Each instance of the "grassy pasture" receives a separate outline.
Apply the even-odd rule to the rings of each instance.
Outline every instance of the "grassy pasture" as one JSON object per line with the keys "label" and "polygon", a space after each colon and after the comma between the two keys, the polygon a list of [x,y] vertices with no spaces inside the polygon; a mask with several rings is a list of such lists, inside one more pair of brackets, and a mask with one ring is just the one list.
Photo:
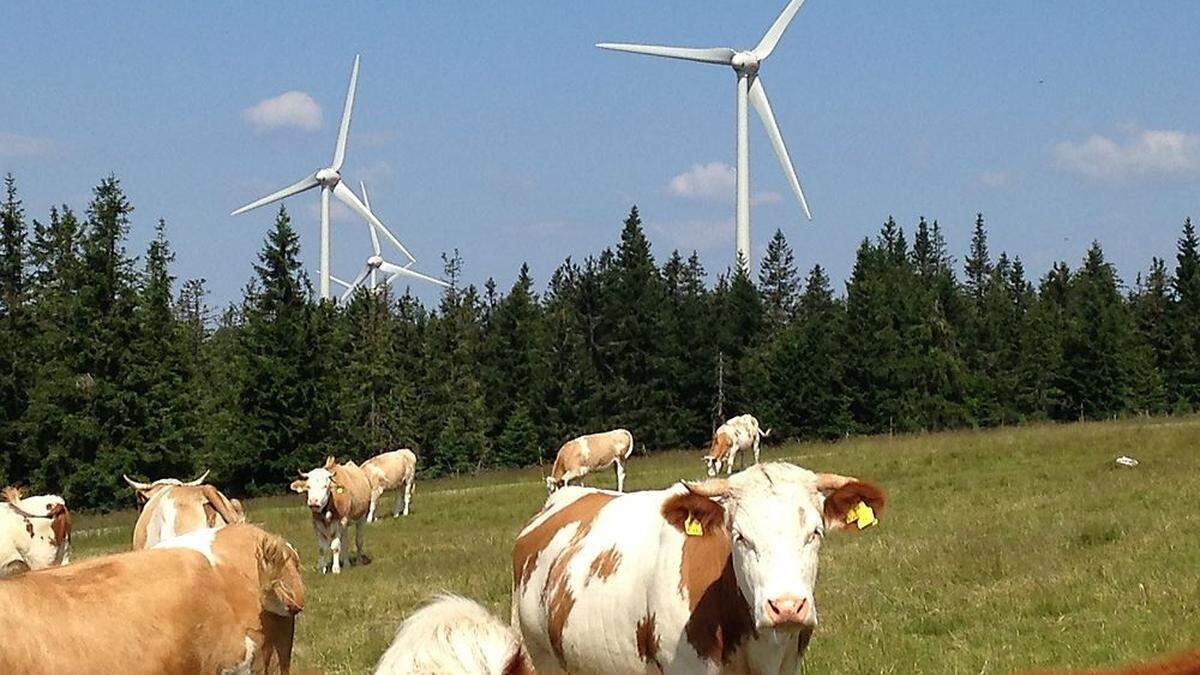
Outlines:
{"label": "grassy pasture", "polygon": [[[1109,665],[1200,645],[1200,417],[967,431],[915,436],[858,438],[832,444],[793,444],[764,450],[766,459],[787,459],[808,468],[853,474],[876,481],[889,491],[890,504],[880,526],[857,535],[831,536],[824,546],[817,595],[821,622],[808,653],[806,673],[1007,673],[1035,667]],[[410,518],[378,522],[367,531],[368,566],[348,568],[338,577],[315,574],[316,547],[300,496],[246,501],[248,516],[295,543],[305,563],[308,600],[297,631],[296,666],[334,673],[367,673],[386,647],[399,621],[432,594],[445,588],[478,599],[507,620],[511,542],[525,520],[539,508],[546,494],[538,471],[530,470],[418,483]],[[75,560],[127,549],[134,512],[77,517],[73,554]],[[635,457],[630,463],[627,489],[655,488],[704,474],[699,451]],[[1142,466],[1127,470],[1114,469],[1112,460],[1122,453],[1139,458]],[[589,484],[614,485],[610,472]]]}

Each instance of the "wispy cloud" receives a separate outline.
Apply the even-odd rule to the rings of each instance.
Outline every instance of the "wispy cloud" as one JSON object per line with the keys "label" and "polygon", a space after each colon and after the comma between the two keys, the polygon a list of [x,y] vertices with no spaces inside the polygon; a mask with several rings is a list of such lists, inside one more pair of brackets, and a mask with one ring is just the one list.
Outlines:
{"label": "wispy cloud", "polygon": [[1010,183],[1011,177],[1008,172],[997,170],[989,170],[981,173],[978,177],[979,182],[985,186],[993,188],[1002,187]]}
{"label": "wispy cloud", "polygon": [[[732,203],[736,194],[736,169],[730,165],[722,162],[712,162],[704,164],[696,164],[686,171],[675,176],[667,183],[666,192],[680,198],[723,203]],[[782,200],[782,196],[776,192],[763,191],[752,194],[751,203],[760,204],[776,203]]]}
{"label": "wispy cloud", "polygon": [[355,168],[353,172],[348,175],[352,175],[356,183],[359,181],[366,183],[369,191],[372,187],[390,183],[395,174],[395,169],[391,164],[383,160],[378,160]]}
{"label": "wispy cloud", "polygon": [[288,91],[278,96],[266,99],[244,110],[242,115],[256,131],[263,132],[283,128],[295,128],[312,131],[320,128],[322,121],[322,112],[320,106],[308,93],[300,91]]}
{"label": "wispy cloud", "polygon": [[49,155],[56,149],[53,141],[14,133],[0,132],[0,157],[30,157]]}
{"label": "wispy cloud", "polygon": [[1054,155],[1057,163],[1061,168],[1099,179],[1117,179],[1139,175],[1163,175],[1187,173],[1200,169],[1200,135],[1177,130],[1135,130],[1126,134],[1124,138],[1116,140],[1096,134],[1081,142],[1062,141],[1054,146]]}
{"label": "wispy cloud", "polygon": [[650,233],[662,238],[670,248],[677,248],[682,251],[707,250],[719,245],[733,244],[733,218],[723,219],[697,219],[677,221],[652,221],[647,223],[647,228]]}

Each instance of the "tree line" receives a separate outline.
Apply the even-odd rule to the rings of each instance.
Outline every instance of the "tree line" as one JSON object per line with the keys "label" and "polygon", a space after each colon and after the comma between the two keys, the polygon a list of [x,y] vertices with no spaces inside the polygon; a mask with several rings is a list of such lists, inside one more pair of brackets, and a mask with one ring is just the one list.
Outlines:
{"label": "tree line", "polygon": [[346,305],[317,301],[300,261],[298,238],[286,210],[280,208],[240,299],[219,310],[209,307],[204,279],[176,280],[166,224],[161,219],[143,256],[125,250],[133,208],[115,176],[101,180],[84,212],[57,206],[43,218],[28,219],[10,174],[0,209],[0,481],[61,493],[75,506],[113,509],[130,503],[121,475],[186,477],[210,467],[213,480],[233,494],[256,495],[280,491],[295,473],[331,455],[357,459],[402,446],[414,448],[427,475],[542,463],[564,441],[581,433],[626,426],[644,450],[702,446],[721,419],[749,410],[775,431],[773,438],[833,439],[848,434],[914,431],[1192,411],[1200,407],[1200,243],[1190,219],[1184,223],[1172,263],[1156,258],[1128,289],[1095,242],[1075,267],[1059,261],[1038,278],[1028,275],[1019,257],[990,252],[982,214],[961,267],[949,253],[938,222],[918,221],[909,234],[889,217],[876,236],[862,240],[845,291],[837,293],[820,264],[802,274],[782,232],[774,233],[755,279],[737,267],[710,279],[695,253],[655,259],[634,206],[614,247],[558,266],[540,293],[526,265],[506,292],[490,280],[480,288],[462,283],[462,258],[443,255],[449,287],[432,308],[410,295],[359,293]]}

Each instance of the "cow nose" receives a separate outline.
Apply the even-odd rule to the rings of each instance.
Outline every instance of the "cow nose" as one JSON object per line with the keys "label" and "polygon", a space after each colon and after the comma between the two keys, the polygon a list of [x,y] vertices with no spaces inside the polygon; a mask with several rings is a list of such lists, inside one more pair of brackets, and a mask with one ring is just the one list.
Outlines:
{"label": "cow nose", "polygon": [[811,603],[805,598],[793,595],[784,595],[767,601],[767,618],[772,625],[797,624],[809,624],[812,613]]}

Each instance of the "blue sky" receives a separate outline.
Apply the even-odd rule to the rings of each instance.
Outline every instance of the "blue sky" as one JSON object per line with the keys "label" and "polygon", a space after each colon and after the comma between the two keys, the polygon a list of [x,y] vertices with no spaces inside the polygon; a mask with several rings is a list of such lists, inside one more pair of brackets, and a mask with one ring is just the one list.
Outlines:
{"label": "blue sky", "polygon": [[[592,47],[596,41],[639,41],[690,46],[752,47],[785,4],[784,0],[528,1],[449,1],[373,4],[63,3],[8,6],[4,12],[4,102],[0,107],[0,170],[16,173],[29,215],[43,219],[52,202],[85,207],[91,186],[111,171],[121,178],[137,209],[129,248],[140,254],[159,216],[167,219],[179,277],[207,277],[216,305],[237,297],[274,213],[269,208],[232,218],[231,210],[329,163],[353,55],[363,58],[345,177],[367,180],[375,210],[416,254],[423,270],[438,271],[441,251],[461,248],[468,283],[494,277],[507,288],[522,260],[530,263],[540,287],[564,256],[581,257],[614,242],[629,205],[638,203],[660,261],[674,248],[698,250],[711,273],[726,268],[732,256],[732,182],[726,166],[734,162],[734,75],[726,68],[605,52]],[[856,245],[891,213],[909,229],[920,214],[941,220],[955,256],[963,256],[976,210],[987,214],[994,248],[1019,253],[1039,276],[1057,258],[1077,263],[1091,239],[1099,239],[1127,282],[1156,255],[1170,256],[1184,216],[1200,216],[1200,3],[1104,1],[900,2],[809,0],[761,72],[816,218],[808,223],[790,193],[756,117],[751,119],[751,180],[756,199],[752,220],[756,256],[776,227],[785,229],[802,269],[821,261],[838,280],[848,274]],[[370,249],[365,223],[335,211],[334,272],[350,278]],[[318,196],[311,193],[289,199],[310,272],[315,274]],[[294,92],[255,117],[248,110],[288,92]]]}

